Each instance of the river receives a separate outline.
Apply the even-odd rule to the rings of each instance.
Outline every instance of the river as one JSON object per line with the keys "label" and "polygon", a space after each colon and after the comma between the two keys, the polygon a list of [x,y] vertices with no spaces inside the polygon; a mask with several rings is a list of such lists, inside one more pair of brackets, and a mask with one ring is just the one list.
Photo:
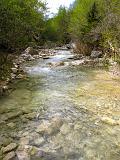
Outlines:
{"label": "river", "polygon": [[[73,56],[71,52],[66,50],[67,51],[59,51],[48,59],[39,59],[32,62],[25,63],[23,66],[24,70],[27,74],[27,79],[16,81],[12,86],[12,90],[10,94],[0,99],[0,148],[7,145],[12,142],[16,143],[19,145],[17,150],[15,151],[16,155],[15,160],[68,160],[120,160],[120,79],[114,79],[109,73],[107,69],[91,67],[86,67],[69,65]],[[60,62],[66,62],[65,65],[53,66],[49,64],[56,64]]]}

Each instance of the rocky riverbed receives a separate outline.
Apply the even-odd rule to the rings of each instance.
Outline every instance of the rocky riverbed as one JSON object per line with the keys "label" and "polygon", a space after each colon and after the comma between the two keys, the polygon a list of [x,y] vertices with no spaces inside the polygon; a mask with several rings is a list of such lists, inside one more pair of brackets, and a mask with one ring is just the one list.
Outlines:
{"label": "rocky riverbed", "polygon": [[[86,57],[79,59],[68,50],[51,50],[49,55],[42,52],[43,55],[39,54],[34,55],[30,54],[29,56],[24,53],[15,62],[16,67],[12,71],[15,76],[18,76],[17,66],[23,67],[22,68],[23,73],[26,73],[24,78],[17,79],[12,85],[12,89],[9,95],[2,97],[0,101],[0,159],[3,160],[104,160],[118,160],[120,156],[120,107],[120,81],[119,76],[116,78],[112,76],[108,70],[104,68],[103,64],[101,59],[97,60],[98,59],[92,60]],[[96,68],[96,64],[98,64]]]}

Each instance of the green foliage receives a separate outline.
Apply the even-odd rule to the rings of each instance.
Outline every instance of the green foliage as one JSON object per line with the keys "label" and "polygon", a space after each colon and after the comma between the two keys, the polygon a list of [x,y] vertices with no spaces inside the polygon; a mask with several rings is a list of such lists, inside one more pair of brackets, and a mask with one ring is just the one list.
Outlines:
{"label": "green foliage", "polygon": [[48,19],[47,24],[45,36],[46,36],[46,40],[54,41],[55,42],[59,44],[61,44],[68,43],[70,40],[68,30],[69,22],[70,18],[69,11],[64,7],[60,6],[60,7],[57,14],[52,18],[50,19]]}
{"label": "green foliage", "polygon": [[94,0],[76,0],[71,11],[71,18],[70,22],[69,31],[72,33],[70,34],[74,37],[73,38],[81,39],[80,38],[84,33],[88,32],[88,14],[94,2]]}
{"label": "green foliage", "polygon": [[96,48],[97,47],[109,48],[108,40],[109,41],[113,44],[113,46],[116,48],[120,47],[120,1],[118,0],[75,0],[75,1],[70,9],[71,14],[70,18],[69,29],[69,33],[73,39],[87,44]]}
{"label": "green foliage", "polygon": [[0,3],[0,46],[11,50],[17,48],[23,48],[28,45],[28,44],[37,40],[39,40],[38,37],[40,37],[42,35],[44,28],[44,11],[46,10],[45,5],[41,2],[37,0],[23,0],[25,1],[17,0],[1,0]]}
{"label": "green foliage", "polygon": [[[98,6],[98,2],[94,0],[76,0],[76,1],[73,7],[72,12],[71,20],[70,25],[70,30],[73,36],[74,37],[81,40],[81,38],[88,33],[90,33],[90,32],[93,28],[94,27],[99,23],[101,19],[101,15],[100,15]],[[75,25],[76,27],[73,26]]]}
{"label": "green foliage", "polygon": [[[102,22],[96,27],[100,29],[96,29],[101,33],[103,41],[102,42],[104,47],[107,47],[108,45],[108,43],[106,42],[110,41],[114,46],[115,47],[120,47],[120,1],[118,0],[109,0],[103,1],[101,2],[103,2],[102,7],[104,12],[103,12],[104,14]],[[101,9],[100,13],[102,11]]]}
{"label": "green foliage", "polygon": [[68,30],[69,20],[69,14],[65,7],[62,7],[62,5],[59,9],[57,16],[55,18],[54,23],[56,28],[57,36],[58,34],[58,39],[59,39],[61,43],[67,43],[69,40]]}

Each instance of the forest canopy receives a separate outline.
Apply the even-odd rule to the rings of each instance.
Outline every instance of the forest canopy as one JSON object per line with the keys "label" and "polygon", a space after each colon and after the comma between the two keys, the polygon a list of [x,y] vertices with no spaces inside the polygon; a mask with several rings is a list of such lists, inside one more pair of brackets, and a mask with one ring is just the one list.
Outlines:
{"label": "forest canopy", "polygon": [[63,7],[65,6],[60,6],[58,13],[51,18],[47,17],[47,9],[46,5],[43,1],[35,0],[1,0],[0,3],[0,48],[5,48],[9,50],[22,49],[28,46],[37,44],[38,45],[44,45],[44,43],[48,43],[65,44],[71,41],[78,41],[94,47],[105,47],[108,45],[108,41],[112,42],[115,46],[119,47],[120,37],[120,0],[77,0],[68,8]]}

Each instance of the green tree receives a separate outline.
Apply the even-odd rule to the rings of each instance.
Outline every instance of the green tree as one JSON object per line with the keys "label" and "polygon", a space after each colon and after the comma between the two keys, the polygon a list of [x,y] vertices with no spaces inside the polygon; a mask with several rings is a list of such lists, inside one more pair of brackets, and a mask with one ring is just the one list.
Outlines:
{"label": "green tree", "polygon": [[69,12],[65,7],[61,6],[60,7],[57,14],[52,18],[50,19],[48,19],[47,24],[47,29],[45,34],[47,38],[47,40],[54,41],[59,44],[64,44],[69,42],[70,40],[70,38],[68,30],[69,23],[70,17]]}
{"label": "green tree", "polygon": [[1,20],[0,27],[0,46],[4,48],[6,48],[10,50],[13,50],[17,48],[23,48],[28,45],[28,44],[37,40],[39,41],[39,37],[41,36],[44,29],[44,13],[46,9],[44,4],[40,1],[36,0],[23,0],[25,1],[19,0],[1,0],[0,3],[0,22]]}

